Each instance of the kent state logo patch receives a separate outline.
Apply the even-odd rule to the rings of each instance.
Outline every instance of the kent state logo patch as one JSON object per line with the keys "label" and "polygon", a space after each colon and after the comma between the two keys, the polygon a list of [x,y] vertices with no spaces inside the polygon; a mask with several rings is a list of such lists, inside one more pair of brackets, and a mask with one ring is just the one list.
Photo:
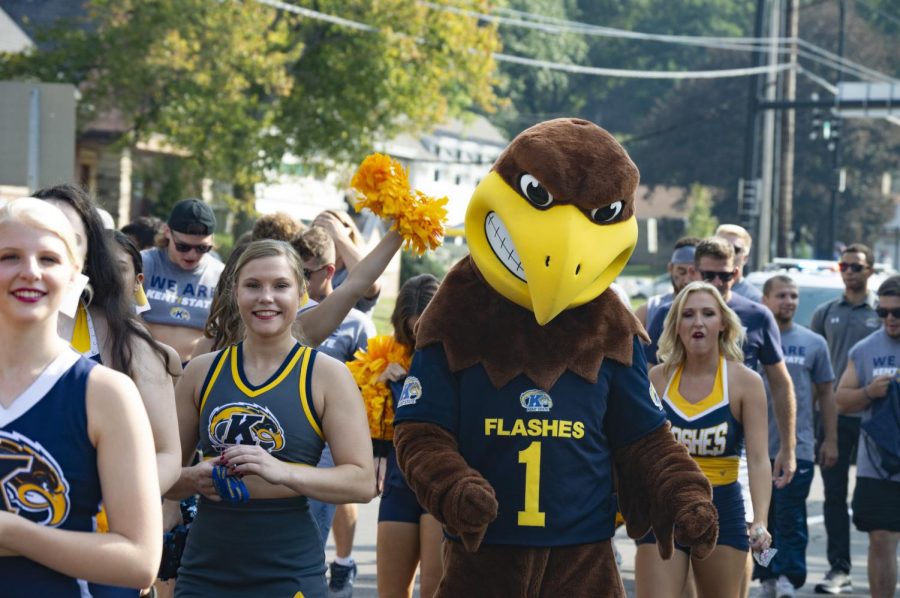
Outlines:
{"label": "kent state logo patch", "polygon": [[280,423],[271,411],[266,407],[251,403],[237,402],[223,405],[215,409],[209,416],[208,434],[212,445],[219,450],[223,450],[229,446],[236,444],[254,444],[259,446],[270,453],[282,450],[285,444],[285,434]]}
{"label": "kent state logo patch", "polygon": [[176,306],[171,308],[169,312],[171,317],[175,320],[182,321],[186,321],[190,320],[190,312],[186,309],[180,306]]}
{"label": "kent state logo patch", "polygon": [[656,391],[654,387],[651,382],[649,389],[650,397],[653,403],[658,409],[662,411],[663,407],[661,399]]}
{"label": "kent state logo patch", "polygon": [[544,391],[537,389],[531,389],[524,392],[520,395],[520,405],[528,412],[549,412],[553,406],[553,402],[550,396]]}
{"label": "kent state logo patch", "polygon": [[422,394],[422,387],[420,381],[414,376],[408,376],[403,387],[400,399],[397,404],[398,408],[415,404]]}
{"label": "kent state logo patch", "polygon": [[0,485],[6,510],[15,513],[41,525],[57,527],[65,521],[70,511],[69,484],[65,478],[61,467],[43,446],[16,432],[8,432],[0,431]]}

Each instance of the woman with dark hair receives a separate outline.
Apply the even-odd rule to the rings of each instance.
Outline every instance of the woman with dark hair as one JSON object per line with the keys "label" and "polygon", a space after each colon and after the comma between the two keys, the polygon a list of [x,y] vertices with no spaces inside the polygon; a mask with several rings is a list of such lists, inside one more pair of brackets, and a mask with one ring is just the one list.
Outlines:
{"label": "woman with dark hair", "polygon": [[35,191],[33,197],[44,200],[58,208],[66,215],[75,231],[78,248],[84,263],[83,273],[87,275],[91,291],[84,296],[74,319],[61,315],[59,319],[59,335],[69,340],[75,349],[84,355],[131,377],[137,386],[151,423],[156,450],[161,495],[179,478],[181,462],[172,376],[180,375],[180,367],[167,351],[153,339],[137,318],[133,310],[132,293],[127,292],[120,268],[110,267],[116,263],[116,246],[111,244],[90,196],[78,186],[66,184]]}
{"label": "woman with dark hair", "polygon": [[[169,494],[173,500],[201,493],[202,499],[188,538],[176,587],[176,596],[300,596],[322,598],[326,596],[324,548],[308,506],[308,497],[333,503],[369,501],[375,490],[370,442],[360,392],[343,363],[300,344],[291,334],[296,314],[307,293],[302,262],[290,245],[277,240],[253,241],[235,262],[230,290],[224,298],[240,316],[244,333],[237,344],[192,359],[176,389],[184,463],[181,478]],[[315,467],[326,441],[331,445],[336,467],[324,469]],[[196,465],[190,466],[198,442],[204,459]]]}
{"label": "woman with dark hair", "polygon": [[[420,570],[420,595],[424,598],[433,596],[442,575],[441,542],[443,535],[441,524],[421,507],[398,467],[394,448],[391,442],[387,458],[384,487],[379,509],[376,556],[378,593],[383,598],[412,598],[417,565]],[[406,281],[400,289],[391,318],[395,340],[411,356],[415,346],[415,325],[438,289],[439,281],[431,274],[421,274]],[[395,410],[408,371],[403,364],[393,362],[388,364],[377,381],[389,385]]]}
{"label": "woman with dark hair", "polygon": [[[109,240],[113,241],[112,245],[116,258],[116,262],[120,270],[123,280],[123,288],[126,295],[130,292],[134,305],[135,312],[139,313],[149,308],[142,284],[144,279],[143,270],[143,264],[140,252],[132,237],[121,231],[108,229],[104,232]],[[178,362],[177,353],[172,350],[168,357]]]}

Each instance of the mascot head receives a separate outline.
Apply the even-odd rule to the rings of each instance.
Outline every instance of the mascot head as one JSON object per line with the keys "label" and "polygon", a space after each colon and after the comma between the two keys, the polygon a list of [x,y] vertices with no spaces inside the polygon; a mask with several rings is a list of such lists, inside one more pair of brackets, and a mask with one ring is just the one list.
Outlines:
{"label": "mascot head", "polygon": [[537,124],[519,134],[497,160],[492,170],[476,188],[467,210],[465,228],[471,255],[479,271],[493,289],[511,301],[533,312],[538,323],[544,325],[563,311],[589,302],[604,292],[625,266],[637,243],[637,225],[634,213],[634,194],[639,182],[639,172],[622,146],[607,131],[588,121],[577,119],[557,119]]}

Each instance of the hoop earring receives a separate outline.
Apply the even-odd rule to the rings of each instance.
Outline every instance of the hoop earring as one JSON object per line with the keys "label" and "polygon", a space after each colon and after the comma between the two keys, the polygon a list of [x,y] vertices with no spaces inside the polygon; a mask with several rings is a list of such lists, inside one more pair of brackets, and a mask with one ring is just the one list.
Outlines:
{"label": "hoop earring", "polygon": [[94,296],[94,291],[90,283],[90,282],[86,283],[81,295],[81,299],[86,307],[90,306]]}

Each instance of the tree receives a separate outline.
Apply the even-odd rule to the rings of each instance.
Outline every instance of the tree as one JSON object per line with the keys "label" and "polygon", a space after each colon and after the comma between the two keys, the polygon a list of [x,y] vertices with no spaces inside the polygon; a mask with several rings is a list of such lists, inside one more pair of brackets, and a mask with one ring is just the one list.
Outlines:
{"label": "tree", "polygon": [[[494,121],[511,138],[532,124],[552,118],[579,115],[587,99],[574,89],[575,77],[561,71],[537,68],[500,61],[498,93],[509,100],[509,108],[498,113]],[[587,57],[588,41],[584,36],[573,33],[558,34],[535,29],[507,26],[501,30],[504,53],[552,62],[575,64],[585,64]],[[510,9],[561,19],[574,19],[579,15],[576,0],[511,0],[508,5]]]}
{"label": "tree", "polygon": [[[252,1],[168,0],[88,0],[86,16],[80,23],[65,23],[45,33],[41,49],[22,55],[0,55],[0,78],[33,78],[74,83],[83,93],[78,122],[84,128],[99,112],[117,111],[129,126],[126,143],[158,134],[188,154],[190,163],[202,175],[235,183],[237,197],[244,196],[288,151],[307,159],[355,160],[371,148],[374,142],[405,130],[415,131],[476,105],[488,111],[495,107],[492,52],[498,48],[496,30],[469,17],[437,11],[403,0],[319,0],[315,10],[372,25],[377,31],[361,31],[271,8]],[[468,4],[481,9],[484,2],[474,0]]]}
{"label": "tree", "polygon": [[699,184],[694,183],[691,187],[689,200],[691,204],[690,210],[688,216],[688,224],[684,235],[694,236],[701,238],[705,238],[714,234],[715,230],[718,225],[718,221],[712,213],[712,195],[709,189]]}

